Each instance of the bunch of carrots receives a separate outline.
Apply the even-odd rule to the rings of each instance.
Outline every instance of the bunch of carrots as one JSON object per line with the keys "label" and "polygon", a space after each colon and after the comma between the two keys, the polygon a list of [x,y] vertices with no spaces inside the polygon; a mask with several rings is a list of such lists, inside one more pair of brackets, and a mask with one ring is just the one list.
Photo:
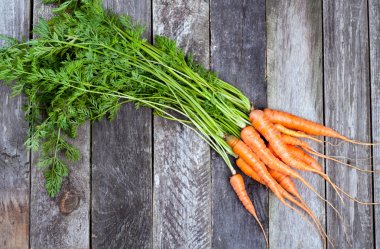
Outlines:
{"label": "bunch of carrots", "polygon": [[[293,179],[298,180],[323,200],[341,217],[340,213],[311,186],[296,170],[306,171],[318,174],[334,188],[341,199],[343,195],[361,204],[377,204],[360,202],[334,184],[318,163],[311,155],[338,161],[314,150],[303,138],[321,142],[316,136],[326,136],[357,144],[373,145],[351,140],[327,127],[284,112],[272,110],[251,110],[250,100],[242,92],[196,62],[167,37],[155,36],[155,45],[140,37],[145,30],[127,15],[120,16],[104,9],[101,0],[44,0],[45,3],[54,3],[58,5],[53,11],[55,15],[49,20],[40,20],[34,29],[36,38],[22,43],[13,38],[0,36],[8,42],[0,48],[0,83],[12,87],[13,95],[23,94],[27,100],[25,106],[26,118],[29,122],[29,135],[25,144],[32,150],[41,150],[38,166],[44,173],[47,191],[52,198],[59,193],[63,179],[69,172],[69,162],[80,158],[79,150],[67,139],[76,137],[80,125],[88,121],[96,121],[105,117],[114,118],[121,105],[129,102],[153,109],[155,115],[178,122],[193,130],[219,154],[231,171],[231,184],[243,204],[259,223],[268,244],[268,239],[245,189],[242,176],[236,173],[228,155],[237,156],[236,164],[244,174],[269,188],[282,203],[305,218],[309,217],[320,235],[331,243],[322,227],[295,187]],[[361,171],[368,171],[346,164]]]}
{"label": "bunch of carrots", "polygon": [[[365,143],[349,139],[330,128],[285,112],[268,109],[263,110],[252,110],[249,117],[251,122],[251,126],[247,126],[241,130],[241,139],[231,135],[226,135],[225,139],[237,157],[236,164],[244,174],[251,178],[255,181],[269,188],[278,199],[286,206],[295,211],[305,218],[301,211],[305,212],[311,219],[314,223],[320,235],[325,238],[332,244],[323,228],[316,218],[299,193],[292,179],[298,180],[314,192],[331,206],[342,220],[342,217],[337,210],[314,189],[296,170],[316,173],[328,182],[337,192],[341,199],[340,193],[357,202],[363,204],[378,204],[362,202],[354,198],[333,183],[330,179],[324,172],[321,166],[310,154],[341,162],[336,159],[324,155],[316,151],[305,141],[299,138],[307,138],[316,141],[323,142],[314,136],[323,136],[341,139],[347,142],[366,145],[374,145],[369,143]],[[243,177],[235,172],[232,172],[230,183],[242,203],[251,215],[255,218],[262,230],[268,246],[268,240],[263,227],[259,220],[253,204],[248,195],[245,189]]]}

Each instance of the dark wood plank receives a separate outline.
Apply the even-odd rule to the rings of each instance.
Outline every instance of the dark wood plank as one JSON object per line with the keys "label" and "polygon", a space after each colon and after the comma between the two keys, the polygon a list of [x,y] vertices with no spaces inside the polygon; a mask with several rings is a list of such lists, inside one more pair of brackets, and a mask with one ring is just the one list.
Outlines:
{"label": "dark wood plank", "polygon": [[[154,122],[154,210],[153,248],[211,248],[211,183],[210,150],[209,146],[191,130],[178,123],[155,117]],[[202,0],[177,0],[173,1],[163,0],[153,0],[153,30],[154,34],[166,35],[176,40],[180,47],[195,54],[197,59],[208,67],[209,63],[209,2]]]}
{"label": "dark wood plank", "polygon": [[[152,248],[152,130],[151,110],[143,108],[135,110],[134,106],[129,104],[122,107],[115,120],[111,122],[104,120],[93,125],[92,159],[92,248]],[[116,1],[108,0],[104,2],[106,7],[120,13],[127,13],[147,26],[147,37],[150,37],[151,23],[151,2],[147,0],[128,0]]]}
{"label": "dark wood plank", "polygon": [[[267,71],[268,93],[268,107],[286,111],[323,124],[323,82],[322,59],[322,8],[321,1],[304,1],[300,0],[294,1],[283,0],[279,1],[269,0],[267,4]],[[275,195],[270,195],[269,200],[269,235],[271,248],[323,248],[323,241],[315,234],[315,230],[297,214],[279,202]],[[325,222],[325,203],[303,185],[297,182],[297,188],[323,226]],[[324,195],[325,183],[318,175],[304,174],[305,179],[320,193]],[[313,144],[320,152],[324,147]]]}
{"label": "dark wood plank", "polygon": [[[372,123],[372,140],[376,142],[380,142],[380,126],[379,122],[380,118],[380,47],[380,0],[368,0],[369,16],[369,36],[370,58],[371,91]],[[380,248],[380,208],[376,205],[374,208],[375,241],[375,248]],[[373,169],[380,171],[380,146],[375,146],[372,151],[373,157]],[[374,202],[380,202],[380,181],[378,176],[376,173],[373,178],[374,180]],[[371,162],[367,160],[365,163]]]}
{"label": "dark wood plank", "polygon": [[[368,22],[368,16],[367,1],[349,0],[351,1],[323,1],[324,48],[325,102],[325,123],[347,137],[358,140],[369,141],[371,136],[370,128],[370,94],[369,71]],[[332,188],[327,186],[327,197],[344,215],[348,227],[346,240],[342,224],[334,213],[328,209],[327,216],[327,228],[328,234],[338,248],[374,248],[373,208],[348,201],[343,205]],[[328,161],[326,163],[328,175],[340,186],[355,197],[364,201],[372,201],[372,178],[371,174],[358,173],[357,171],[336,165]],[[340,146],[327,146],[327,154],[340,155],[350,158],[368,158],[371,154],[371,148],[344,143]],[[371,169],[368,165],[361,168]],[[327,140],[336,143],[332,138]],[[354,159],[349,161],[356,163]]]}
{"label": "dark wood plank", "polygon": [[[64,181],[60,195],[55,198],[50,198],[45,191],[43,173],[35,167],[38,158],[38,153],[32,153],[32,160],[31,200],[31,207],[30,244],[31,248],[66,248],[81,249],[90,247],[89,237],[90,217],[89,219],[90,201],[90,125],[88,123],[80,127],[78,134],[78,138],[71,142],[81,150],[81,159],[77,162],[70,164],[70,176]],[[33,17],[34,23],[37,23],[40,17],[49,17],[51,14],[51,6],[43,5],[41,1],[34,1]],[[66,205],[69,203],[77,205]]]}
{"label": "dark wood plank", "polygon": [[[9,88],[3,86],[0,81],[0,248],[9,249],[17,249],[28,248],[29,244],[29,191],[30,187],[29,174],[30,169],[29,156],[29,152],[23,145],[27,135],[28,124],[24,120],[24,115],[22,108],[24,101],[21,96],[15,97],[11,97]],[[30,7],[29,1],[25,0],[0,0],[0,34],[5,34],[19,39],[23,37],[28,39],[30,17],[29,13]],[[0,46],[2,45],[2,41],[0,41]]]}
{"label": "dark wood plank", "polygon": [[[211,1],[211,66],[212,70],[218,71],[221,78],[241,89],[253,102],[256,108],[266,107],[265,60],[265,0],[242,1],[221,0],[219,1]],[[246,211],[238,200],[229,183],[230,172],[220,157],[213,153],[211,162],[212,170],[213,221],[213,248],[266,248],[265,240],[259,227],[254,220]],[[267,230],[268,227],[268,193],[265,188],[245,178],[247,189],[254,203],[261,221]]]}

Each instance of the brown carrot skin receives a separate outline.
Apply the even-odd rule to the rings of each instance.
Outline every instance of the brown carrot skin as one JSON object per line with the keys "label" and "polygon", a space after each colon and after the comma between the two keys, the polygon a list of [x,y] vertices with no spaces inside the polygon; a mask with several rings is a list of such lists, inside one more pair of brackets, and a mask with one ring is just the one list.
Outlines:
{"label": "brown carrot skin", "polygon": [[257,215],[256,211],[252,202],[249,197],[245,188],[244,181],[243,177],[240,174],[236,174],[230,177],[230,183],[232,187],[237,195],[239,199],[248,212],[255,218],[259,225],[262,231],[266,241],[267,247],[268,248],[269,247],[269,243],[264,229]]}

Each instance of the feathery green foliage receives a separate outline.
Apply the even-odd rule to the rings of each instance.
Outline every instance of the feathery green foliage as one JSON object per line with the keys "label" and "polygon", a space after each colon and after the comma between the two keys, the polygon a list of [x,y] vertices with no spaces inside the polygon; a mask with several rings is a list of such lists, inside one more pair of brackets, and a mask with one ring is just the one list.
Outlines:
{"label": "feathery green foliage", "polygon": [[107,116],[112,120],[122,103],[133,102],[138,107],[143,106],[152,108],[156,115],[180,122],[194,130],[215,150],[220,154],[233,172],[228,155],[234,155],[222,137],[226,134],[233,134],[239,136],[240,130],[248,121],[248,113],[250,109],[250,102],[238,89],[221,80],[213,73],[195,62],[191,56],[186,56],[183,50],[179,49],[174,41],[158,35],[154,46],[141,37],[144,29],[132,21],[130,17],[125,15],[116,15],[103,9],[101,0],[45,0],[44,3],[60,3],[54,10],[55,16],[49,20],[41,19],[34,29],[37,39],[21,43],[8,37],[5,47],[0,48],[0,79],[13,88],[13,95],[25,94],[28,100],[25,109],[26,117],[31,127],[26,145],[33,150],[42,150],[38,167],[43,168],[46,181],[46,188],[50,196],[55,196],[59,193],[63,177],[67,176],[70,161],[77,160],[80,156],[78,149],[72,146],[66,138],[76,138],[78,126],[87,121],[95,121]]}

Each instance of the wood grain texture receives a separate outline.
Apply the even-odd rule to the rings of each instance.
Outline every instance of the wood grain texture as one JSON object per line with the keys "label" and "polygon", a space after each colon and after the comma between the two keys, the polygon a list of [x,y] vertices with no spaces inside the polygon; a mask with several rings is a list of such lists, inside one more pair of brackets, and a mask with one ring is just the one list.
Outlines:
{"label": "wood grain texture", "polygon": [[[325,112],[325,124],[350,138],[363,141],[370,141],[371,135],[370,128],[370,94],[369,71],[368,16],[367,1],[323,1],[324,46]],[[332,188],[327,186],[327,197],[344,215],[347,227],[347,240],[343,232],[343,225],[332,211],[327,209],[327,228],[328,234],[338,248],[374,248],[373,208],[348,201],[343,206]],[[336,183],[356,198],[365,201],[372,201],[372,174],[364,174],[326,161],[327,172]],[[327,146],[327,154],[334,155],[339,155],[354,159],[370,157],[371,151],[370,147],[359,146],[345,143],[340,146]],[[332,138],[327,141],[337,143]],[[355,164],[357,160],[348,160]],[[362,169],[371,167],[363,165]],[[351,247],[347,241],[353,243]]]}
{"label": "wood grain texture", "polygon": [[[2,86],[2,82],[0,82],[0,248],[7,249],[21,249],[28,248],[29,244],[29,188],[30,184],[29,177],[30,173],[29,152],[23,145],[27,135],[28,124],[24,120],[24,115],[22,108],[24,101],[23,96],[11,97],[9,88]],[[30,18],[29,13],[30,6],[28,0],[0,0],[0,34],[5,34],[19,39],[23,37],[28,39],[29,33],[29,22]],[[0,41],[0,46],[2,45],[2,41]]]}
{"label": "wood grain texture", "polygon": [[[265,31],[265,1],[261,0],[245,1],[220,0],[211,2],[210,16],[211,20],[211,69],[218,72],[221,78],[241,89],[253,102],[254,106],[258,108],[266,106],[265,61],[266,36]],[[266,244],[261,231],[255,220],[248,214],[237,198],[229,183],[229,178],[231,174],[222,159],[213,152],[211,163],[212,167],[213,233],[212,248],[237,248],[241,249],[250,248],[265,248]],[[266,189],[249,179],[245,177],[246,188],[256,207],[259,217],[266,229],[268,228],[268,193]]]}
{"label": "wood grain texture", "polygon": [[[153,248],[211,248],[211,183],[210,150],[209,146],[191,130],[176,122],[165,120],[159,117],[154,117],[154,196],[153,200],[154,226],[153,235],[154,241]],[[180,47],[186,51],[194,53],[196,59],[204,65],[209,68],[209,2],[202,0],[177,0],[173,1],[163,0],[153,0],[153,31],[155,35],[164,35],[175,39]]]}
{"label": "wood grain texture", "polygon": [[[279,1],[269,0],[267,4],[267,71],[268,93],[268,107],[289,112],[323,124],[323,81],[322,58],[322,9],[321,2],[312,0],[305,1],[299,0],[295,1],[283,0]],[[316,236],[312,227],[293,211],[283,205],[272,193],[269,197],[269,235],[271,248],[323,248],[323,242],[320,237]],[[295,182],[301,195],[314,213],[324,228],[325,221],[325,204],[319,198],[300,182]],[[320,177],[306,172],[303,177],[323,196],[325,187],[324,182]],[[321,152],[322,146],[312,145]]]}
{"label": "wood grain texture", "polygon": [[[70,163],[70,175],[64,181],[60,195],[55,198],[51,198],[48,196],[44,186],[45,182],[42,172],[37,169],[35,165],[38,159],[38,153],[32,153],[31,205],[30,244],[31,249],[48,248],[65,248],[82,249],[90,247],[89,233],[90,223],[89,211],[90,209],[90,125],[87,123],[79,127],[77,139],[70,141],[81,150],[81,158],[78,162]],[[37,23],[40,17],[49,17],[51,14],[51,6],[43,5],[41,1],[34,1],[33,14],[34,23]],[[68,193],[72,193],[80,203],[75,206],[67,213],[62,213],[61,205],[64,197]]]}
{"label": "wood grain texture", "polygon": [[[368,0],[369,16],[369,36],[370,58],[371,103],[372,111],[372,139],[375,143],[380,141],[380,67],[380,0]],[[380,248],[380,208],[376,206],[374,207],[375,235],[375,248]],[[380,170],[380,146],[374,146],[372,153],[374,157],[372,162],[374,170]],[[374,183],[374,202],[380,202],[380,179],[376,173],[373,177]],[[371,162],[367,160],[364,162],[368,163]]]}
{"label": "wood grain texture", "polygon": [[[120,109],[116,119],[111,122],[104,120],[93,125],[92,158],[92,236],[92,248],[152,248],[152,242],[152,128],[151,111],[142,107],[136,111],[133,105],[127,104]],[[129,0],[116,1],[108,0],[104,2],[106,7],[119,13],[126,13],[147,26],[146,37],[150,38],[151,22],[151,1]]]}

